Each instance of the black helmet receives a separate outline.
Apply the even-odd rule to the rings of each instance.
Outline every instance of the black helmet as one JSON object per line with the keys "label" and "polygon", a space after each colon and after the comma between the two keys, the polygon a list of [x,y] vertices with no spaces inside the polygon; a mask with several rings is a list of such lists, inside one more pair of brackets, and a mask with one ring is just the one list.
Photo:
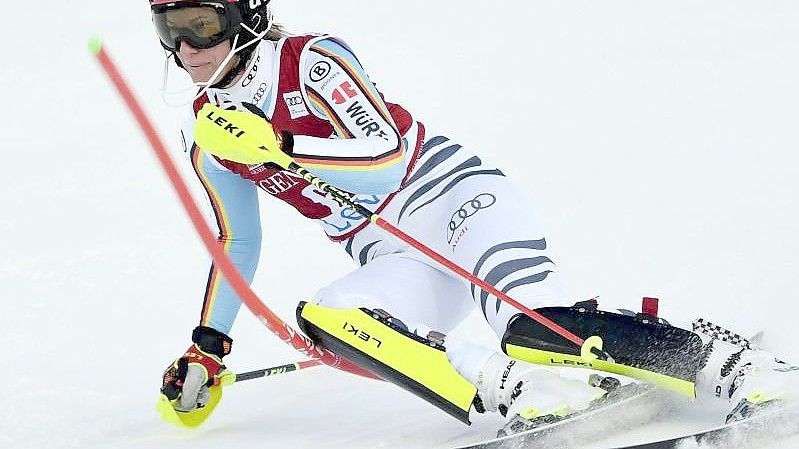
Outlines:
{"label": "black helmet", "polygon": [[[221,79],[216,85],[226,85],[244,68],[257,44],[254,40],[263,38],[271,25],[270,0],[149,0],[153,20],[161,45],[173,55],[179,50],[180,42],[185,41],[197,48],[210,48],[226,40],[235,43],[240,58],[238,65]],[[197,17],[186,18],[184,12],[190,10]],[[180,60],[176,57],[175,62],[182,68]]]}

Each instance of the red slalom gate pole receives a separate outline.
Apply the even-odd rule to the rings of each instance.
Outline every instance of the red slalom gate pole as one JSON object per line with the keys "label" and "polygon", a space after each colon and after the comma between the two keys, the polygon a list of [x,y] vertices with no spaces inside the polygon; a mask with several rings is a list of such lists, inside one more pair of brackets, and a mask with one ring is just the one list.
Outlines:
{"label": "red slalom gate pole", "polygon": [[99,39],[93,38],[89,44],[91,50],[123,99],[148,140],[162,167],[170,180],[201,239],[210,253],[214,261],[230,284],[233,290],[252,313],[263,322],[265,326],[281,339],[302,353],[327,365],[355,374],[370,378],[377,379],[377,377],[324,348],[319,346],[284,322],[267,307],[254,292],[224,251],[223,247],[214,236],[206,224],[202,214],[193,199],[187,186],[181,177],[151,122],[125,80],[110,57]]}

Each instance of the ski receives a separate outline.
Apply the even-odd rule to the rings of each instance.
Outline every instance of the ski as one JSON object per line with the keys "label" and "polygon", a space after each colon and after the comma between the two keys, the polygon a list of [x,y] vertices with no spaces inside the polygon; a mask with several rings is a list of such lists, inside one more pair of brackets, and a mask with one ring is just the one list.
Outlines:
{"label": "ski", "polygon": [[775,406],[761,411],[750,417],[706,430],[671,438],[647,443],[624,446],[618,446],[612,449],[676,449],[682,447],[694,447],[699,444],[704,448],[719,448],[740,447],[754,443],[765,444],[799,433],[799,405],[794,404],[790,406]]}
{"label": "ski", "polygon": [[[619,387],[609,393],[592,407],[584,411],[551,423],[544,423],[532,429],[471,444],[453,449],[495,449],[535,447],[543,444],[547,447],[567,447],[578,446],[588,438],[596,438],[596,433],[605,431],[617,425],[623,427],[635,423],[652,420],[662,409],[663,401],[666,397],[663,392],[646,384],[630,383]],[[594,418],[602,421],[603,425],[595,430],[590,424]]]}

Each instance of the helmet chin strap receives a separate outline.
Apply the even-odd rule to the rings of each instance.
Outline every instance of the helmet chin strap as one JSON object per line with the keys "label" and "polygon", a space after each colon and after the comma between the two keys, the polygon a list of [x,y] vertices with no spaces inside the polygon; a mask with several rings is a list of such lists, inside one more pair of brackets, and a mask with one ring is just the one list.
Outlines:
{"label": "helmet chin strap", "polygon": [[[235,36],[231,44],[231,49],[212,75],[206,82],[194,82],[192,87],[168,91],[167,88],[170,70],[169,59],[173,57],[177,59],[176,52],[171,52],[166,56],[164,68],[163,79],[161,91],[163,100],[168,106],[179,107],[189,105],[206,93],[210,88],[215,87],[217,80],[224,79],[222,72],[235,55],[246,48],[254,45],[265,37],[272,27],[272,15],[271,8],[268,12],[268,25],[265,30],[260,33],[256,33],[253,29],[242,23],[242,28],[254,36],[252,39],[237,48],[239,33]],[[182,95],[197,88],[201,88],[192,99],[186,102],[177,101],[173,102],[167,96],[173,96]],[[260,22],[255,24],[256,29]],[[247,62],[242,60],[241,65]],[[253,64],[255,58],[251,58]],[[231,70],[235,70],[234,66]]]}

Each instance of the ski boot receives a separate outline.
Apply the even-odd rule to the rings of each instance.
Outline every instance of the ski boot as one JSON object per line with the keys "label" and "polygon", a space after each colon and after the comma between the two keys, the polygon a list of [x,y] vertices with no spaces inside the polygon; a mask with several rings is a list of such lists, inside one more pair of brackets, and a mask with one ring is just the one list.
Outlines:
{"label": "ski boot", "polygon": [[701,319],[693,323],[694,331],[698,333],[705,343],[705,364],[698,374],[696,384],[697,396],[700,400],[712,397],[728,401],[730,408],[726,421],[731,422],[749,417],[763,409],[776,405],[782,401],[794,401],[799,399],[799,366],[791,365],[758,348],[755,342]]}
{"label": "ski boot", "polygon": [[555,373],[520,360],[516,360],[501,354],[493,354],[481,372],[477,382],[478,395],[486,411],[497,411],[509,420],[499,432],[499,436],[516,433],[561,420],[577,412],[587,409],[595,401],[603,397],[608,391],[577,380],[565,379]]}

